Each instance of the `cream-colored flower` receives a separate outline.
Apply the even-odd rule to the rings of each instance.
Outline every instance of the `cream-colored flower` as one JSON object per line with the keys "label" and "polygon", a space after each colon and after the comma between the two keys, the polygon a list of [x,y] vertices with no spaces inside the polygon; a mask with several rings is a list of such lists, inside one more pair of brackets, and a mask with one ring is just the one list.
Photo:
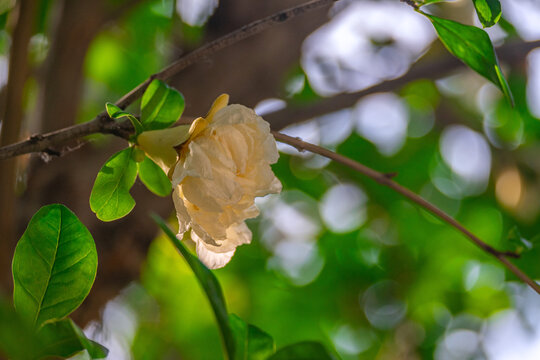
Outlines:
{"label": "cream-colored flower", "polygon": [[251,233],[243,220],[257,216],[259,212],[254,203],[254,197],[281,192],[281,184],[272,172],[270,164],[275,163],[279,157],[274,137],[270,133],[269,124],[247,107],[235,104],[227,106],[228,96],[223,94],[215,101],[206,118],[197,118],[190,127],[188,140],[179,149],[179,159],[173,171],[172,180],[174,191],[173,196],[179,223],[179,236],[191,229],[191,236],[196,245],[197,254],[202,262],[210,268],[220,268],[229,262],[237,246],[251,242]]}

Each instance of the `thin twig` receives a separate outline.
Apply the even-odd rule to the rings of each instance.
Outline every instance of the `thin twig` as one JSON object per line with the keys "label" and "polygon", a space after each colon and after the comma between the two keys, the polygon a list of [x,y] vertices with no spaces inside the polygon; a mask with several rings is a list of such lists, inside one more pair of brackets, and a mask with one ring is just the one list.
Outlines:
{"label": "thin twig", "polygon": [[[259,33],[275,25],[279,24],[313,10],[329,6],[337,0],[313,0],[303,4],[284,10],[246,25],[203,46],[184,56],[161,71],[151,76],[117,101],[116,105],[124,109],[142,96],[146,88],[153,79],[166,80],[203,58],[208,57],[229,46]],[[112,121],[105,111],[88,122],[41,135],[41,140],[37,142],[28,140],[20,142],[0,148],[0,160],[32,152],[40,152],[54,145],[58,145],[68,140],[85,136],[95,133],[114,133],[119,127],[123,129],[130,128],[129,120],[121,125]]]}
{"label": "thin twig", "polygon": [[[320,155],[345,165],[362,174],[371,178],[380,184],[388,187],[399,193],[428,211],[453,227],[463,234],[482,250],[493,256],[521,280],[526,283],[540,295],[540,285],[534,281],[508,260],[509,253],[497,250],[480,239],[472,233],[456,220],[437,207],[410,190],[393,181],[391,177],[370,168],[356,161],[316,145],[302,141],[301,139],[293,137],[274,131],[273,134],[277,140],[290,145],[300,150],[306,150]],[[513,253],[510,257],[516,257]]]}

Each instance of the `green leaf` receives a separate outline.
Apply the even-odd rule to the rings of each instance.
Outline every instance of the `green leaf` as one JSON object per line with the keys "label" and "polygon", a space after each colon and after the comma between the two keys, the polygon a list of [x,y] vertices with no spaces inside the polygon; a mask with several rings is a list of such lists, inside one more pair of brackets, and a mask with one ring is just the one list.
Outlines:
{"label": "green leaf", "polygon": [[70,318],[45,323],[38,332],[39,338],[45,347],[39,353],[39,357],[58,357],[67,358],[77,353],[86,349],[91,357],[95,359],[105,358],[109,351],[101,345],[88,339],[81,330]]}
{"label": "green leaf", "polygon": [[513,105],[514,101],[509,87],[502,73],[493,47],[489,37],[485,31],[476,27],[466,25],[453,21],[420,12],[430,19],[436,30],[441,41],[450,52],[478,73],[492,82],[500,88],[510,103]]}
{"label": "green leaf", "polygon": [[499,0],[473,0],[477,15],[480,21],[484,27],[490,27],[496,24],[499,20],[501,16],[501,6]]}
{"label": "green leaf", "polygon": [[190,253],[184,245],[168,227],[162,219],[156,215],[152,215],[152,217],[177,248],[195,274],[209,301],[219,326],[225,349],[229,359],[237,359],[235,352],[235,340],[227,312],[225,300],[219,283],[217,279],[214,275],[197,257]]}
{"label": "green leaf", "polygon": [[163,81],[155,79],[150,84],[143,95],[141,102],[141,122],[145,130],[154,130],[167,128],[178,120],[182,114],[185,106],[183,95],[176,90],[166,85]]}
{"label": "green leaf", "polygon": [[137,173],[137,164],[132,157],[133,147],[129,147],[115,154],[106,162],[97,175],[90,197],[90,205],[92,210],[101,221],[110,221],[118,219],[128,214],[135,206],[135,202],[129,192],[136,179]]}
{"label": "green leaf", "polygon": [[275,346],[273,338],[267,333],[255,326],[244,322],[241,318],[233,314],[229,314],[229,322],[235,338],[235,356],[235,360],[264,360],[275,352]]}
{"label": "green leaf", "polygon": [[50,319],[58,319],[67,316],[81,304],[88,294],[95,279],[97,266],[97,254],[93,239],[89,231],[69,209],[59,204],[53,204],[41,208],[31,219],[26,230],[17,244],[13,260],[14,298],[14,304],[17,312],[37,326]]}
{"label": "green leaf", "polygon": [[139,171],[139,176],[144,185],[152,192],[157,195],[163,197],[169,195],[172,189],[172,185],[171,182],[163,170],[155,163],[149,158],[146,156],[142,162],[138,163]]}
{"label": "green leaf", "polygon": [[110,118],[117,120],[121,118],[126,117],[130,120],[135,130],[135,138],[144,131],[142,125],[136,117],[129,113],[124,111],[120,108],[114,104],[107,102],[106,105],[106,110]]}
{"label": "green leaf", "polygon": [[424,0],[420,6],[427,5],[434,3],[443,2],[447,0]]}
{"label": "green leaf", "polygon": [[306,342],[301,342],[284,347],[280,349],[273,355],[267,358],[269,360],[335,360],[336,356],[328,352],[323,345],[318,342],[308,341],[304,341]]}

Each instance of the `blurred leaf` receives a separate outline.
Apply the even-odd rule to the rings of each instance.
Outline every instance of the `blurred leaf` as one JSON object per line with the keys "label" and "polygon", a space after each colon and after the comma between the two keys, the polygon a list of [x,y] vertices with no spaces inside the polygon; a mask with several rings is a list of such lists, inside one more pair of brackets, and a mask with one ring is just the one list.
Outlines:
{"label": "blurred leaf", "polygon": [[485,31],[481,29],[431,15],[422,13],[431,20],[436,30],[441,41],[450,52],[478,73],[492,82],[500,88],[512,106],[514,102],[509,86],[501,71],[493,46],[489,37]]}
{"label": "blurred leaf", "polygon": [[124,117],[128,118],[132,124],[135,130],[135,137],[142,133],[143,129],[142,125],[136,117],[129,113],[124,111],[120,108],[114,104],[107,102],[106,105],[106,110],[110,118],[117,120]]}
{"label": "blurred leaf", "polygon": [[70,318],[45,323],[38,332],[38,336],[45,346],[39,353],[41,357],[58,357],[67,358],[77,353],[86,349],[91,357],[95,359],[105,358],[109,351],[101,345],[87,338],[82,331]]}
{"label": "blurred leaf", "polygon": [[425,0],[423,1],[422,2],[421,6],[430,4],[434,3],[443,2],[447,0]]}
{"label": "blurred leaf", "polygon": [[168,86],[161,80],[155,79],[150,84],[143,95],[141,102],[141,122],[145,130],[155,130],[167,128],[176,122],[182,114],[185,106],[183,95],[176,90]]}
{"label": "blurred leaf", "polygon": [[17,312],[37,326],[50,319],[57,319],[67,316],[81,304],[88,294],[95,279],[97,267],[97,254],[93,239],[89,231],[71,211],[63,205],[53,204],[41,208],[31,219],[26,230],[17,245],[13,259],[14,303]]}
{"label": "blurred leaf", "polygon": [[264,360],[275,352],[275,346],[273,338],[271,336],[254,325],[248,324],[234,314],[230,314],[229,319],[230,325],[235,337],[236,342],[236,347],[235,360]]}
{"label": "blurred leaf", "polygon": [[138,164],[139,176],[141,180],[150,191],[159,196],[163,197],[169,195],[172,189],[171,182],[163,170],[153,161],[149,158],[145,157],[143,161]]}
{"label": "blurred leaf", "polygon": [[514,38],[519,37],[519,34],[513,24],[506,20],[504,16],[501,16],[498,22],[499,26],[507,33],[509,37],[513,37]]}
{"label": "blurred leaf", "polygon": [[99,172],[96,178],[90,197],[90,205],[92,210],[101,221],[112,221],[123,217],[129,213],[135,205],[135,201],[131,196],[129,192],[136,179],[137,173],[137,164],[132,157],[133,147],[129,147],[113,155],[104,165]]}
{"label": "blurred leaf", "polygon": [[0,297],[0,358],[4,357],[14,359],[33,359],[41,344],[35,334],[33,327],[29,322],[24,321],[9,303]]}
{"label": "blurred leaf", "polygon": [[290,345],[284,347],[280,349],[273,355],[267,358],[269,360],[335,360],[336,356],[328,352],[323,345],[318,342],[306,341]]}
{"label": "blurred leaf", "polygon": [[214,275],[197,257],[190,253],[184,245],[168,227],[160,217],[153,215],[152,217],[164,232],[173,243],[184,258],[196,276],[208,299],[212,308],[219,326],[226,351],[229,359],[237,359],[235,352],[235,340],[232,329],[230,324],[225,302],[221,288],[217,279]]}
{"label": "blurred leaf", "polygon": [[484,27],[490,27],[496,24],[499,20],[501,16],[501,6],[499,0],[473,0],[477,15],[480,21]]}
{"label": "blurred leaf", "polygon": [[512,247],[508,250],[515,252],[517,254],[521,254],[525,251],[529,250],[533,248],[533,243],[524,238],[521,234],[516,225],[509,230],[507,237],[508,244]]}

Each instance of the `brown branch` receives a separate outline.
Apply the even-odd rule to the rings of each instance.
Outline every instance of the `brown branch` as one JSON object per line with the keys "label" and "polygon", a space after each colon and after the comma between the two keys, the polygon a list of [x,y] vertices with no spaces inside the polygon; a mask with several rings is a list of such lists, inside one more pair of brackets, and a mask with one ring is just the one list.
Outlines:
{"label": "brown branch", "polygon": [[[315,9],[329,6],[337,0],[313,0],[253,22],[238,29],[203,46],[184,56],[161,71],[151,76],[117,101],[116,105],[124,109],[140,97],[153,79],[166,80],[203,58],[208,57],[224,48],[261,32],[275,25],[279,24]],[[28,140],[0,148],[0,160],[32,152],[40,152],[49,147],[60,144],[68,140],[96,133],[112,133],[111,129],[119,125],[112,124],[106,112],[102,112],[91,121],[41,135],[41,140],[37,142]],[[127,123],[122,123],[121,127],[126,130],[131,125]]]}
{"label": "brown branch", "polygon": [[[289,125],[305,121],[318,116],[354,106],[361,97],[378,92],[382,92],[395,91],[411,81],[421,79],[428,79],[435,80],[450,74],[459,69],[465,68],[464,64],[455,57],[448,55],[441,59],[422,59],[415,63],[407,73],[402,77],[386,81],[380,83],[354,93],[349,93],[341,94],[328,98],[321,99],[309,104],[298,105],[290,104],[281,110],[265,115],[265,119],[271,124],[273,129],[279,130]],[[508,43],[502,46],[497,49],[498,57],[502,62],[512,66],[524,61],[526,55],[532,50],[540,46],[540,41],[533,41],[531,42],[520,42]]]}
{"label": "brown branch", "polygon": [[[387,174],[381,173],[351,159],[316,145],[302,141],[301,139],[293,137],[274,131],[272,133],[277,140],[290,145],[300,150],[306,150],[323,156],[347,166],[374,180],[380,184],[388,187],[399,193],[411,201],[417,204],[450,225],[463,234],[472,242],[482,250],[494,257],[521,280],[527,284],[540,295],[540,285],[530,278],[507,259],[508,253],[497,250],[480,239],[472,233],[456,220],[437,207],[410,190],[393,181]],[[516,257],[513,253],[510,257]]]}

